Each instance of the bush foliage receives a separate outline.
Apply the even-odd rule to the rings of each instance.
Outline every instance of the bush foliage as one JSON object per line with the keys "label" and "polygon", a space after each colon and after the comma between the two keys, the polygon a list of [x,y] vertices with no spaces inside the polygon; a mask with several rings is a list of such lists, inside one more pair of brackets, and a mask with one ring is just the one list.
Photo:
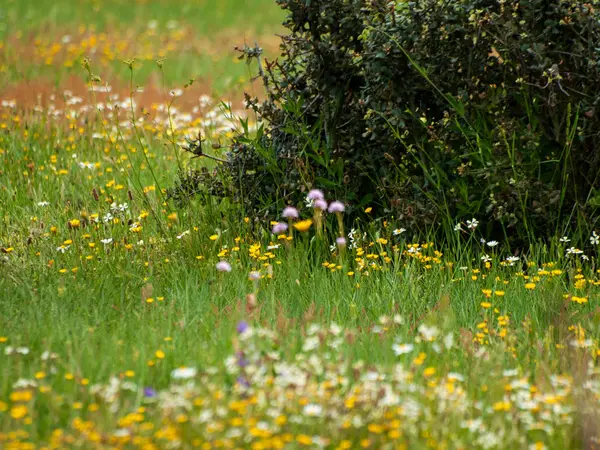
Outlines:
{"label": "bush foliage", "polygon": [[565,226],[574,222],[592,225],[600,201],[599,168],[600,30],[600,1],[551,0],[422,0],[417,2],[365,0],[277,0],[290,13],[285,24],[290,33],[282,38],[280,57],[274,61],[260,61],[260,48],[245,48],[244,57],[259,59],[261,75],[268,92],[265,100],[246,99],[263,124],[254,138],[247,130],[237,136],[226,163],[218,170],[232,181],[233,195],[255,208],[269,208],[278,199],[291,203],[302,203],[307,188],[324,188],[347,200],[357,213],[367,204],[374,207],[374,213],[392,215],[410,226],[426,227],[443,222],[453,223],[476,216],[486,227],[490,236],[528,238],[561,232]]}

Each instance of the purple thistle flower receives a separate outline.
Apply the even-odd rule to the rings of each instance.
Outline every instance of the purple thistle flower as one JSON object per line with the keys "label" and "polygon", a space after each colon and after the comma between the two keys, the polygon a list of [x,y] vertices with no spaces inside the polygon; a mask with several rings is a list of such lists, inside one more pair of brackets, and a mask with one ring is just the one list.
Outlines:
{"label": "purple thistle flower", "polygon": [[322,191],[317,189],[314,189],[308,192],[307,198],[310,200],[316,201],[317,200],[322,200],[324,199],[324,195]]}
{"label": "purple thistle flower", "polygon": [[237,363],[240,368],[242,368],[246,367],[249,363],[249,361],[245,358],[243,353],[242,352],[238,352],[237,357]]}
{"label": "purple thistle flower", "polygon": [[337,245],[340,247],[345,247],[347,243],[345,237],[338,237],[336,240]]}
{"label": "purple thistle flower", "polygon": [[156,390],[151,387],[145,387],[144,390],[144,396],[147,397],[152,398],[156,396]]}
{"label": "purple thistle flower", "polygon": [[327,202],[325,200],[321,199],[318,199],[314,201],[314,205],[313,205],[315,209],[320,209],[318,210],[326,211],[328,206]]}
{"label": "purple thistle flower", "polygon": [[250,388],[250,384],[248,380],[243,376],[239,376],[236,381],[236,383],[246,388]]}
{"label": "purple thistle flower", "polygon": [[284,223],[277,223],[273,228],[272,230],[273,234],[279,234],[284,233],[287,231],[288,227],[288,225]]}
{"label": "purple thistle flower", "polygon": [[329,212],[332,213],[339,213],[344,212],[345,208],[344,204],[342,202],[338,201],[333,201],[329,206]]}
{"label": "purple thistle flower", "polygon": [[224,261],[221,261],[216,264],[216,269],[221,272],[231,272],[232,268],[230,264],[228,262]]}
{"label": "purple thistle flower", "polygon": [[245,332],[249,327],[248,323],[245,321],[240,321],[237,325],[236,330],[238,334],[241,334]]}
{"label": "purple thistle flower", "polygon": [[298,218],[299,216],[298,210],[296,208],[289,206],[285,208],[282,213],[282,217],[287,218]]}

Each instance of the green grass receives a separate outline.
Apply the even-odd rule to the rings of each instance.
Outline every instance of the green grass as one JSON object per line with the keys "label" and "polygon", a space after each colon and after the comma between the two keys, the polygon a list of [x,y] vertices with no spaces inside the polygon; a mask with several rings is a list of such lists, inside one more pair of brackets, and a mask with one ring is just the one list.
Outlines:
{"label": "green grass", "polygon": [[[221,388],[226,399],[210,407],[245,401],[222,364],[240,346],[235,327],[242,320],[275,331],[277,337],[273,344],[266,337],[250,345],[268,348],[290,363],[303,354],[310,323],[326,329],[334,321],[347,331],[325,372],[345,374],[349,364],[362,360],[365,366],[388,372],[402,366],[413,378],[414,387],[442,386],[448,373],[459,373],[466,378],[461,404],[471,405],[452,409],[446,426],[435,439],[440,445],[457,433],[469,442],[476,440],[458,424],[484,415],[498,430],[521,429],[510,441],[524,446],[526,442],[549,441],[525,432],[526,424],[516,414],[515,397],[506,398],[503,386],[511,380],[502,375],[509,368],[550,396],[554,375],[569,373],[577,377],[593,377],[573,371],[573,358],[590,358],[590,351],[572,348],[571,341],[598,338],[597,283],[592,263],[581,265],[581,273],[590,280],[583,288],[574,286],[580,265],[572,258],[564,258],[564,248],[555,249],[537,262],[554,262],[539,273],[537,264],[524,265],[524,257],[515,266],[502,266],[502,250],[495,252],[489,269],[479,259],[483,251],[476,234],[461,244],[459,261],[457,248],[446,255],[436,254],[436,243],[422,244],[418,253],[410,253],[411,244],[419,242],[409,231],[396,237],[392,231],[400,225],[392,219],[386,228],[379,223],[355,223],[368,234],[358,248],[331,254],[328,243],[319,243],[310,231],[268,253],[267,247],[278,240],[270,234],[268,220],[251,218],[246,222],[236,205],[195,203],[182,209],[161,200],[156,189],[144,197],[138,189],[155,185],[131,131],[123,136],[124,142],[111,146],[88,135],[100,125],[94,119],[82,134],[28,118],[29,127],[11,125],[13,132],[1,138],[6,181],[0,193],[0,205],[5,213],[0,227],[1,245],[5,250],[0,283],[1,333],[4,348],[28,347],[30,356],[2,355],[3,430],[22,429],[36,443],[50,443],[53,430],[64,429],[62,445],[91,445],[91,437],[77,429],[77,419],[88,420],[108,436],[124,427],[117,422],[144,405],[147,423],[173,422],[189,445],[214,441],[200,426],[185,425],[155,402],[149,402],[140,391],[123,394],[124,404],[102,399],[89,386],[107,384],[113,375],[133,382],[138,386],[167,391],[177,384],[169,374],[179,366],[196,367],[213,387],[192,394],[201,399]],[[174,182],[176,163],[159,130],[147,131],[144,137],[149,159],[160,186]],[[17,380],[36,380],[43,391],[27,402],[30,425],[25,418],[8,418],[22,402],[13,400]],[[441,420],[437,407],[422,417],[418,431],[402,428],[404,437],[398,441],[419,447],[427,444],[421,433],[433,431],[433,421]],[[550,420],[557,437],[553,442],[556,448],[579,446],[580,436],[558,418]],[[323,434],[313,419],[281,428],[281,439],[290,431],[297,446],[307,437]],[[382,421],[376,412],[383,407],[373,400],[363,399],[361,408],[376,431],[383,425],[389,434],[391,419]],[[335,443],[348,440],[357,446],[370,432],[364,428],[345,430],[341,424],[330,436]],[[441,330],[434,340],[443,349],[449,333],[453,335],[453,348],[441,351],[419,337],[422,324]],[[304,393],[297,391],[290,405],[279,412],[290,417],[302,410]],[[113,213],[120,221],[102,223],[111,203],[129,204],[125,213]],[[415,343],[410,355],[394,356],[393,343]],[[252,407],[250,417],[267,420],[267,405]],[[313,399],[326,408],[336,408],[333,399],[317,393]],[[232,273],[218,273],[214,265],[222,259],[232,263]],[[131,231],[131,222],[146,210],[140,233]],[[247,357],[258,367],[271,367],[244,347]],[[580,401],[574,392],[559,400],[567,407]],[[588,298],[587,303],[578,304],[563,298],[566,293]],[[471,409],[478,400],[500,412]],[[339,401],[351,401],[352,391],[336,391]],[[39,360],[44,351],[56,352],[55,362]],[[389,439],[371,431],[372,446]],[[249,280],[250,271],[259,270],[263,278],[256,282]],[[185,408],[179,412],[193,423],[195,412]],[[505,292],[486,300],[485,289]],[[93,169],[79,167],[79,162],[101,163]],[[336,220],[328,219],[329,233],[336,234]],[[144,435],[138,426],[131,428],[132,436]],[[417,397],[424,408],[432,398]],[[68,149],[58,149],[60,142],[72,142]],[[250,249],[255,243],[262,247],[259,255]],[[582,325],[586,335],[569,327]],[[151,441],[160,446],[166,441],[157,437]],[[116,416],[106,415],[111,407],[117,408]],[[508,317],[508,324],[501,325],[500,315]],[[325,350],[317,353],[327,365]],[[528,282],[536,282],[533,290],[525,289]],[[358,257],[368,265],[361,270]],[[322,263],[335,263],[335,267],[325,268]],[[89,220],[97,213],[100,223]],[[203,372],[213,366],[216,374]],[[76,218],[80,226],[68,226]]]}
{"label": "green grass", "polygon": [[[202,195],[179,207],[161,192],[177,182],[177,167],[213,166],[211,161],[191,160],[172,144],[201,130],[212,141],[228,139],[225,123],[213,124],[206,112],[222,117],[215,98],[189,122],[183,110],[169,115],[179,125],[172,136],[167,112],[153,113],[131,129],[126,107],[116,121],[105,109],[96,111],[99,96],[90,95],[53,118],[45,111],[3,106],[0,110],[0,432],[1,448],[286,448],[504,448],[583,448],[596,438],[598,399],[599,277],[595,260],[565,253],[572,244],[553,239],[550,247],[537,246],[521,254],[513,265],[507,263],[508,249],[481,244],[479,230],[452,232],[452,243],[437,242],[412,230],[394,232],[404,224],[394,217],[345,223],[356,229],[357,246],[343,250],[330,248],[339,232],[336,217],[325,215],[326,234],[319,240],[314,225],[305,233],[294,231],[292,240],[271,235],[271,221],[282,219],[245,212],[237,205]],[[161,23],[183,17],[207,35],[243,25],[267,32],[279,21],[279,12],[268,2],[253,2],[251,16],[239,8],[241,2],[201,2],[187,12],[159,0],[125,7],[116,2],[102,3],[93,18],[99,31],[110,19],[141,24],[157,16]],[[7,2],[9,26],[40,35],[45,26],[58,27],[85,23],[94,3],[57,2],[45,15],[34,3]],[[169,79],[181,84],[191,75],[185,61],[165,68]],[[186,381],[172,371],[184,366],[198,371]],[[63,78],[67,69],[49,66],[43,72]],[[229,261],[232,272],[218,272],[217,262]],[[312,209],[301,207],[302,218],[311,218]],[[244,321],[253,331],[235,330]],[[133,78],[146,76],[137,66]],[[213,149],[211,155],[223,157],[223,150]],[[587,243],[585,253],[592,256],[595,250]],[[100,65],[91,69],[103,76]],[[108,131],[113,141],[100,137]],[[490,254],[489,266],[481,257]]]}

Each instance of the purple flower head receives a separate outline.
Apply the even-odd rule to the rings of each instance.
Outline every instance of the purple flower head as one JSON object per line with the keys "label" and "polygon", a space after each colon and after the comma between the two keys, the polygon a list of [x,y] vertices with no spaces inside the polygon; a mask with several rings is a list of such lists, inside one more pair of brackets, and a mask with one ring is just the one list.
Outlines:
{"label": "purple flower head", "polygon": [[240,368],[242,368],[246,367],[249,363],[249,361],[245,358],[243,353],[242,352],[238,352],[237,357],[237,363]]}
{"label": "purple flower head", "polygon": [[285,218],[298,218],[299,216],[298,210],[296,208],[289,206],[283,210],[282,216]]}
{"label": "purple flower head", "polygon": [[345,208],[344,204],[342,202],[338,201],[333,201],[329,206],[329,212],[332,213],[339,213],[344,212]]}
{"label": "purple flower head", "polygon": [[320,209],[318,210],[326,211],[328,206],[327,202],[325,200],[321,199],[316,199],[318,200],[315,200],[313,205],[315,209]]}
{"label": "purple flower head", "polygon": [[317,200],[322,200],[324,199],[324,195],[322,191],[317,189],[314,189],[308,192],[307,198],[310,200],[316,201]]}
{"label": "purple flower head", "polygon": [[245,321],[240,321],[237,325],[236,330],[238,334],[243,334],[249,327],[248,323]]}
{"label": "purple flower head", "polygon": [[284,223],[277,223],[273,228],[272,230],[273,234],[279,234],[284,233],[287,231],[288,227],[288,225]]}
{"label": "purple flower head", "polygon": [[250,384],[248,380],[243,376],[239,376],[236,381],[236,383],[243,387],[248,388],[250,387]]}
{"label": "purple flower head", "polygon": [[150,387],[145,387],[144,390],[144,396],[147,397],[152,398],[156,396],[156,390]]}
{"label": "purple flower head", "polygon": [[221,272],[231,272],[232,269],[230,264],[228,262],[224,261],[221,261],[216,264],[216,269]]}
{"label": "purple flower head", "polygon": [[345,247],[347,243],[345,237],[338,237],[336,240],[337,245],[340,247]]}

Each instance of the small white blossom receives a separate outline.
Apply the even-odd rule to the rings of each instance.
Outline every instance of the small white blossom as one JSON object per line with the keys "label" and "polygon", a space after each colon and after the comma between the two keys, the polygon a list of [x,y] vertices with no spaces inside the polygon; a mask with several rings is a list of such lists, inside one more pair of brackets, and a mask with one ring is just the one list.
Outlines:
{"label": "small white blossom", "polygon": [[44,351],[41,356],[41,358],[44,362],[45,361],[53,359],[55,359],[59,356],[57,354],[49,351]]}
{"label": "small white blossom", "polygon": [[393,322],[398,325],[402,325],[406,322],[404,322],[404,318],[401,315],[397,314],[396,314],[393,319]]}
{"label": "small white blossom", "polygon": [[323,410],[322,406],[321,406],[317,404],[307,404],[304,408],[303,413],[308,416],[315,417],[321,416]]}
{"label": "small white blossom", "polygon": [[517,262],[519,261],[519,257],[515,256],[510,256],[506,258],[506,262],[509,263],[510,266],[512,266]]}
{"label": "small white blossom", "polygon": [[188,367],[181,367],[174,369],[171,373],[171,378],[180,380],[184,380],[189,379],[195,377],[197,373],[197,369],[196,368]]}
{"label": "small white blossom", "polygon": [[78,164],[80,168],[85,169],[94,169],[95,166],[94,163],[84,162],[79,162]]}
{"label": "small white blossom", "polygon": [[398,356],[412,352],[414,348],[414,344],[392,344],[392,349],[397,356]]}
{"label": "small white blossom", "polygon": [[421,324],[418,328],[418,330],[423,339],[427,341],[431,341],[435,340],[439,333],[439,329],[437,327],[433,326],[428,326],[424,324]]}
{"label": "small white blossom", "polygon": [[181,239],[186,235],[190,234],[190,230],[186,230],[184,231],[180,234],[175,237],[179,240]]}
{"label": "small white blossom", "polygon": [[461,374],[453,372],[449,372],[447,376],[448,380],[455,381],[464,381],[464,377]]}
{"label": "small white blossom", "polygon": [[475,230],[479,224],[479,220],[478,222],[474,217],[472,220],[467,220],[467,227],[471,230]]}
{"label": "small white blossom", "polygon": [[36,381],[35,380],[27,379],[21,379],[23,378],[19,379],[14,383],[12,387],[16,390],[21,389],[36,388],[38,385]]}
{"label": "small white blossom", "polygon": [[578,348],[588,348],[593,346],[594,344],[592,340],[590,339],[586,339],[588,340],[574,340],[570,341],[570,345],[573,347]]}
{"label": "small white blossom", "polygon": [[452,332],[451,332],[447,334],[444,339],[444,346],[447,348],[445,349],[450,349],[453,347],[454,343],[454,336]]}

